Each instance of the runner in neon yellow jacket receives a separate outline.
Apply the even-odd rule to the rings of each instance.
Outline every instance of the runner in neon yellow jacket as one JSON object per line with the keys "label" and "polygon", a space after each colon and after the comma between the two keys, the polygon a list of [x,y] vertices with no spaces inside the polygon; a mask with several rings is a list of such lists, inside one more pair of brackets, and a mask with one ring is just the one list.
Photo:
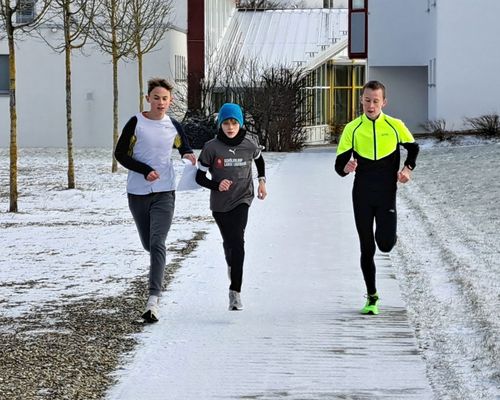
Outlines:
{"label": "runner in neon yellow jacket", "polygon": [[[411,171],[415,168],[419,147],[409,130],[402,121],[384,114],[381,109],[387,104],[384,85],[377,81],[369,81],[364,85],[361,100],[364,114],[346,125],[340,139],[335,164],[335,170],[341,177],[355,172],[355,176],[352,195],[355,220],[360,242],[361,256],[361,267],[367,290],[367,301],[361,312],[365,314],[378,314],[379,297],[376,287],[376,269],[374,261],[376,246],[383,252],[391,251],[396,242],[397,215],[396,210],[396,198],[397,182],[406,183],[411,179]],[[407,149],[407,157],[400,172],[400,145]],[[374,232],[374,221],[376,227]]]}

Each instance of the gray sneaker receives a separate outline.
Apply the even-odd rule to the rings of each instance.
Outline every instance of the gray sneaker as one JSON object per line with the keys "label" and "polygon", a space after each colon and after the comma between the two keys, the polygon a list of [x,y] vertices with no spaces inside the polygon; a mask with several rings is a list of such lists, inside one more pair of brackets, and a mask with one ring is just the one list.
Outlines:
{"label": "gray sneaker", "polygon": [[241,300],[240,293],[233,290],[229,290],[229,310],[232,311],[242,310],[243,306]]}
{"label": "gray sneaker", "polygon": [[159,321],[159,296],[150,295],[147,302],[144,313],[142,314],[142,318],[147,322],[151,323]]}

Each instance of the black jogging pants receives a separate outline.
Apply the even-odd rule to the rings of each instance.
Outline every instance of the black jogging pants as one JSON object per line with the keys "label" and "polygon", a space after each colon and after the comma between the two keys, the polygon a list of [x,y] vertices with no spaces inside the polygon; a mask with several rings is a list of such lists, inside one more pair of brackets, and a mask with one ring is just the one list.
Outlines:
{"label": "black jogging pants", "polygon": [[352,194],[355,222],[359,238],[361,254],[360,261],[362,271],[367,290],[367,294],[374,294],[377,292],[376,285],[376,267],[374,261],[374,257],[377,245],[381,252],[390,252],[396,243],[397,237],[397,233],[396,190],[385,190],[378,191],[365,189],[359,185],[354,186]]}
{"label": "black jogging pants", "polygon": [[223,246],[227,265],[231,267],[231,279],[230,290],[241,292],[244,259],[245,253],[244,246],[245,242],[244,237],[246,227],[248,219],[249,206],[246,204],[240,204],[232,210],[227,212],[212,212],[213,216],[220,230],[223,241]]}

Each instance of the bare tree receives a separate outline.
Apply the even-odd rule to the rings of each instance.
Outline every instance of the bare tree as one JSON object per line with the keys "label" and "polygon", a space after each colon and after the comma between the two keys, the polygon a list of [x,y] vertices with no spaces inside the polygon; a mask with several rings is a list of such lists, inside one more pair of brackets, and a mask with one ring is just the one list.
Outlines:
{"label": "bare tree", "polygon": [[300,150],[304,145],[306,135],[304,127],[305,123],[308,118],[307,112],[307,108],[302,106],[307,102],[307,93],[305,90],[305,81],[302,77],[302,71],[299,69],[291,69],[285,66],[280,66],[266,70],[263,76],[263,86],[266,92],[274,99],[273,110],[276,110],[268,129],[268,135],[271,147],[278,151],[291,151]]}
{"label": "bare tree", "polygon": [[[92,37],[104,53],[111,55],[112,67],[113,95],[113,149],[115,148],[118,140],[119,133],[118,109],[119,105],[118,72],[118,64],[120,60],[130,56],[134,44],[133,40],[132,27],[130,19],[130,0],[101,0],[96,16],[92,20]],[[117,171],[117,160],[112,155],[112,173]]]}
{"label": "bare tree", "polygon": [[44,17],[51,4],[51,0],[0,0],[0,18],[1,24],[5,29],[5,37],[7,38],[9,53],[9,103],[10,125],[10,197],[9,212],[18,212],[18,187],[17,183],[18,174],[17,165],[18,157],[17,134],[16,88],[16,41],[20,34],[29,33],[42,23]]}
{"label": "bare tree", "polygon": [[129,18],[131,25],[133,42],[134,44],[131,51],[131,56],[137,59],[138,67],[139,99],[139,109],[143,112],[144,104],[143,60],[144,55],[154,50],[169,28],[170,22],[170,18],[173,9],[172,0],[130,0]]}
{"label": "bare tree", "polygon": [[[215,137],[217,130],[215,117],[219,103],[216,97],[220,100],[229,101],[233,98],[233,90],[231,83],[238,70],[230,60],[225,59],[222,63],[215,53],[207,57],[206,64],[208,67],[204,77],[200,83],[200,94],[201,100],[199,109],[188,109],[183,121],[191,145],[195,148],[202,148],[205,142]],[[177,100],[173,105],[175,110],[178,111]]]}
{"label": "bare tree", "polygon": [[[311,109],[308,105],[313,97],[306,89],[306,81],[304,71],[299,68],[293,68],[285,65],[270,67],[265,67],[256,59],[225,60],[218,64],[216,55],[213,62],[207,63],[210,67],[202,84],[202,109],[196,117],[195,122],[206,126],[198,131],[207,130],[213,123],[213,115],[217,112],[216,107],[225,102],[235,102],[241,105],[245,113],[245,128],[250,132],[258,135],[260,141],[268,151],[291,151],[300,150],[304,145],[306,137],[305,132],[305,126],[310,117]],[[206,140],[206,135],[201,139]]]}
{"label": "bare tree", "polygon": [[[201,103],[199,109],[187,109],[182,121],[191,146],[196,149],[201,149],[205,142],[215,137],[216,131],[216,127],[214,103],[210,100],[215,90],[214,85],[214,81],[204,78],[201,82]],[[187,94],[187,87],[179,91],[177,89],[174,95],[175,100],[170,108],[173,113],[180,114],[188,103]]]}
{"label": "bare tree", "polygon": [[310,96],[305,89],[306,82],[300,69],[288,67],[284,65],[280,66],[267,67],[259,66],[258,60],[250,60],[245,63],[243,70],[231,84],[234,93],[233,98],[242,105],[246,113],[246,120],[245,125],[248,131],[258,135],[260,141],[268,151],[292,151],[299,150],[303,147],[305,140],[305,124],[309,117],[306,104]]}
{"label": "bare tree", "polygon": [[52,49],[60,53],[64,52],[65,56],[65,74],[66,108],[67,148],[68,168],[67,172],[68,180],[68,189],[74,189],[76,185],[73,150],[72,98],[72,82],[71,78],[72,74],[71,62],[72,58],[72,51],[78,49],[82,49],[85,45],[89,36],[90,29],[95,10],[95,0],[52,0],[53,22],[60,23],[63,33],[63,39],[62,43],[54,44],[46,40],[43,34],[41,36]]}
{"label": "bare tree", "polygon": [[282,7],[282,6],[281,2],[277,1],[269,0],[240,0],[237,4],[237,8],[242,9],[254,10],[277,9]]}

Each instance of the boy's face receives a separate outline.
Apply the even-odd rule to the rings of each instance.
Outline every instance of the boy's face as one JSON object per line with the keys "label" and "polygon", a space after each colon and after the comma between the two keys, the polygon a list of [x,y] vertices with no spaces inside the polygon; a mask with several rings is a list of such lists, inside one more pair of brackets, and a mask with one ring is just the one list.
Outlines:
{"label": "boy's face", "polygon": [[382,89],[372,89],[366,88],[361,96],[361,100],[363,111],[368,118],[375,120],[380,114],[382,110],[385,106],[387,102],[384,97]]}
{"label": "boy's face", "polygon": [[239,132],[240,126],[239,122],[234,119],[231,118],[224,120],[221,125],[223,131],[225,135],[229,138],[234,138],[237,134]]}
{"label": "boy's face", "polygon": [[163,118],[171,103],[172,99],[171,92],[163,87],[155,87],[146,97],[146,99],[150,105],[150,117],[159,119]]}

